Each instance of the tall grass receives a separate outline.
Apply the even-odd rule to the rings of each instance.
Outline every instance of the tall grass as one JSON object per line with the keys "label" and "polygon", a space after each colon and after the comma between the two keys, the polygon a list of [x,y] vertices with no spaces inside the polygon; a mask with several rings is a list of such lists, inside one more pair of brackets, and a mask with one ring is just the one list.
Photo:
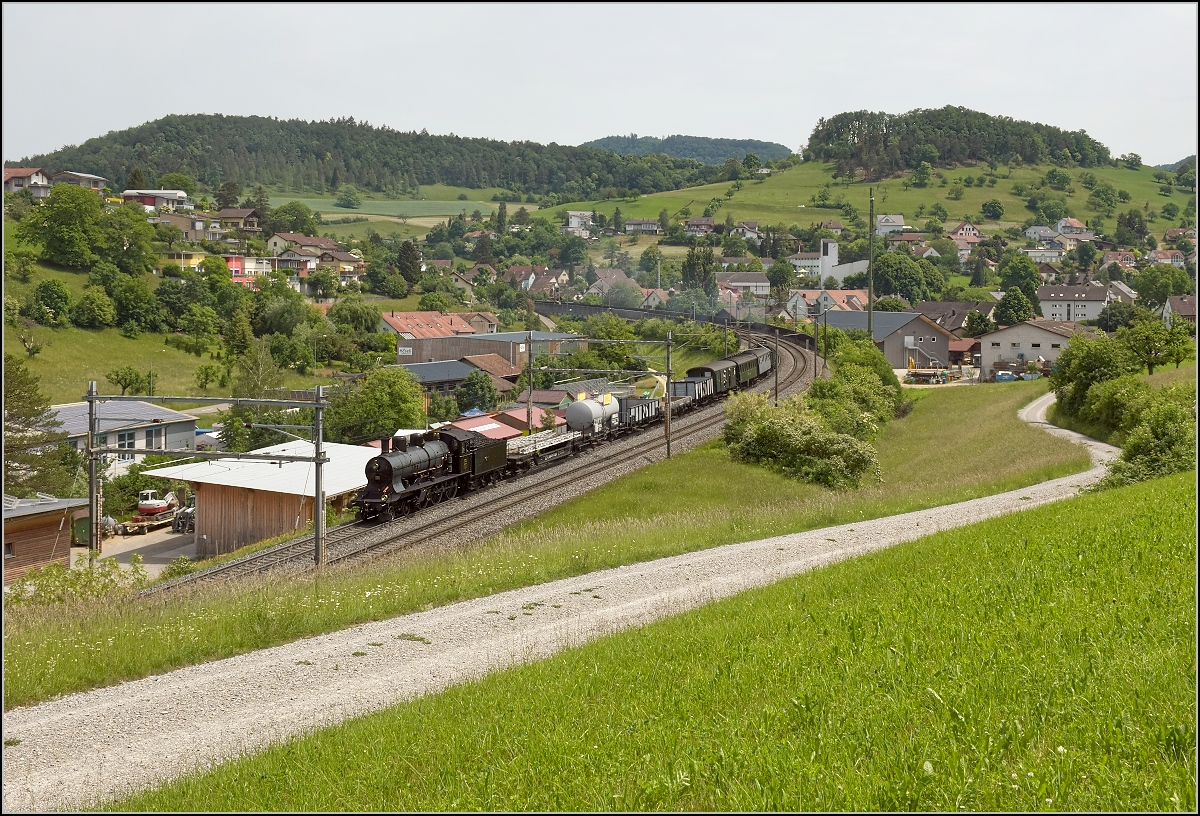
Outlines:
{"label": "tall grass", "polygon": [[1016,410],[1046,389],[1044,380],[919,392],[913,413],[891,425],[877,440],[884,483],[861,491],[837,492],[795,482],[753,466],[735,464],[717,443],[647,467],[481,543],[453,553],[413,552],[361,566],[329,570],[324,576],[206,589],[140,602],[92,602],[62,607],[6,609],[4,633],[4,704],[7,708],[271,646],[369,621],[597,570],[729,543],[919,509],[1024,486],[1079,471],[1089,464],[1084,449],[1026,426],[1016,418]]}
{"label": "tall grass", "polygon": [[107,806],[111,810],[524,811],[1195,811],[1196,802],[1195,472],[1058,504],[936,535],[809,573],[535,663],[341,724]]}

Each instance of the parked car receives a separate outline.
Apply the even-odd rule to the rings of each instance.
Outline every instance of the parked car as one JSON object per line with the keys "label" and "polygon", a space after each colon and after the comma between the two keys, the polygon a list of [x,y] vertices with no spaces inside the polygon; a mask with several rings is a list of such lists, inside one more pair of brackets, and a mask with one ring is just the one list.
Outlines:
{"label": "parked car", "polygon": [[1010,372],[1002,371],[996,374],[994,378],[996,382],[1011,382],[1016,380],[1017,376]]}

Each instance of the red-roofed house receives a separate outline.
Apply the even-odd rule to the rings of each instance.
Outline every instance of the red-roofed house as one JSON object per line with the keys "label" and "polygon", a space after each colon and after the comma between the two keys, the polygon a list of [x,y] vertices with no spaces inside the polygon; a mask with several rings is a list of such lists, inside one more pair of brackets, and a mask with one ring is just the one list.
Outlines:
{"label": "red-roofed house", "polygon": [[1101,261],[1101,267],[1114,263],[1123,268],[1132,268],[1136,265],[1137,257],[1132,251],[1125,250],[1119,251],[1108,251],[1103,254]]}
{"label": "red-roofed house", "polygon": [[685,223],[685,234],[691,236],[702,236],[707,235],[714,231],[715,227],[715,220],[711,217],[698,217],[688,219]]}
{"label": "red-roofed house", "polygon": [[382,315],[383,329],[397,334],[406,339],[445,337],[476,334],[476,330],[461,314],[453,313],[449,314],[435,311],[416,312],[389,312]]}
{"label": "red-roofed house", "polygon": [[1145,255],[1147,262],[1153,265],[1170,265],[1179,268],[1184,268],[1184,254],[1180,251],[1176,249],[1157,249],[1147,251]]}
{"label": "red-roofed house", "polygon": [[1055,230],[1061,234],[1069,234],[1084,233],[1088,232],[1087,226],[1074,218],[1066,217],[1059,220],[1055,226]]}
{"label": "red-roofed house", "polygon": [[974,243],[982,238],[980,231],[973,225],[966,222],[960,222],[955,228],[947,233],[947,237],[952,239],[959,238],[974,239]]}
{"label": "red-roofed house", "polygon": [[4,168],[4,193],[14,193],[27,188],[35,199],[42,199],[49,195],[51,183],[50,177],[39,168]]}

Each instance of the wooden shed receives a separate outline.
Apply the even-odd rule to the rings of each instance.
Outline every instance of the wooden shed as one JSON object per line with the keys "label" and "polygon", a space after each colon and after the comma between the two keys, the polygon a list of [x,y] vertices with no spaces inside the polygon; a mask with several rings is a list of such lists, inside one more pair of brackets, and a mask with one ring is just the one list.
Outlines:
{"label": "wooden shed", "polygon": [[[315,490],[315,464],[308,462],[280,462],[228,459],[218,459],[145,471],[143,475],[188,481],[196,497],[196,552],[198,557],[213,557],[303,527],[312,520]],[[366,484],[365,465],[380,452],[370,447],[325,443],[321,447],[329,460],[322,468],[323,489],[327,500],[339,511]],[[298,456],[312,455],[313,444],[298,440],[257,450],[252,453]]]}
{"label": "wooden shed", "polygon": [[32,569],[44,567],[52,563],[58,563],[69,569],[73,511],[87,506],[89,500],[81,498],[60,499],[40,494],[35,499],[20,499],[8,496],[3,496],[3,542],[4,548],[3,583],[8,584]]}

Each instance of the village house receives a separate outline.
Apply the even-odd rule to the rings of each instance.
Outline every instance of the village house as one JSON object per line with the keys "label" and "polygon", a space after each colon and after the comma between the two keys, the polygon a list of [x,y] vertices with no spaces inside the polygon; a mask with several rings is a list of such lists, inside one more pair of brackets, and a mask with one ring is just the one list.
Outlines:
{"label": "village house", "polygon": [[1147,251],[1144,256],[1146,262],[1152,265],[1170,265],[1182,269],[1185,265],[1185,257],[1183,253],[1177,249],[1156,249]]}
{"label": "village house", "polygon": [[831,231],[835,236],[840,236],[842,231],[846,228],[844,226],[839,220],[828,220],[820,222],[819,229]]}
{"label": "village house", "polygon": [[713,232],[715,228],[715,220],[711,217],[697,217],[690,218],[685,222],[684,233],[689,236],[705,236]]}
{"label": "village house", "polygon": [[625,233],[654,234],[660,234],[662,231],[658,221],[647,219],[628,219],[625,223]]}
{"label": "village house", "polygon": [[1037,295],[1042,315],[1049,320],[1072,322],[1096,319],[1101,311],[1112,298],[1108,289],[1104,286],[1082,285],[1073,286],[1061,285],[1057,286],[1042,286],[1037,289]]}
{"label": "village house", "polygon": [[1019,250],[1025,254],[1036,264],[1047,263],[1045,264],[1061,263],[1065,256],[1065,250],[1061,248],[1046,248],[1041,247],[1030,249],[1023,248]]}
{"label": "village house", "polygon": [[1055,230],[1060,234],[1066,235],[1069,234],[1082,234],[1088,232],[1087,226],[1083,223],[1072,217],[1064,217],[1055,224]]}
{"label": "village house", "polygon": [[886,238],[888,250],[896,250],[899,246],[907,244],[910,248],[915,248],[924,242],[925,236],[918,233],[903,232],[901,233],[892,233]]}
{"label": "village house", "polygon": [[876,216],[876,235],[881,236],[885,236],[894,232],[904,232],[907,228],[904,222],[904,214],[883,214]]}
{"label": "village house", "polygon": [[314,248],[320,251],[329,250],[336,250],[340,247],[335,240],[329,238],[308,236],[301,234],[284,232],[275,234],[268,239],[267,246],[272,255],[278,256],[288,249],[304,247],[309,248]]}
{"label": "village house", "polygon": [[235,230],[248,233],[257,233],[262,231],[261,223],[262,219],[261,215],[256,209],[234,208],[228,208],[218,211],[217,216],[223,226]]}
{"label": "village house", "polygon": [[1108,286],[1110,303],[1115,302],[1134,303],[1137,298],[1137,293],[1123,281],[1111,281]]}
{"label": "village house", "polygon": [[649,310],[655,309],[666,304],[674,290],[669,291],[658,288],[642,288],[643,298],[641,308]]}
{"label": "village house", "polygon": [[1108,251],[1104,252],[1101,258],[1100,265],[1102,267],[1115,263],[1120,267],[1126,269],[1131,269],[1135,267],[1137,262],[1137,256],[1133,251],[1127,250],[1120,250],[1118,251]]}
{"label": "village house", "polygon": [[216,242],[224,240],[226,235],[226,230],[221,227],[220,222],[202,213],[187,213],[167,211],[163,211],[146,219],[150,223],[164,223],[171,224],[179,228],[183,234],[184,240],[191,242],[207,241]]}
{"label": "village house", "polygon": [[740,237],[744,240],[756,247],[760,245],[763,238],[763,233],[758,230],[758,221],[743,221],[737,223],[735,227],[729,232]]}
{"label": "village house", "polygon": [[[950,342],[958,339],[923,315],[915,312],[888,312],[874,311],[872,317],[872,340],[894,369],[909,368],[931,368],[948,367]],[[851,329],[866,330],[868,316],[866,312],[834,309],[825,312],[820,319],[822,324],[845,331]]]}
{"label": "village house", "polygon": [[980,232],[977,227],[965,221],[959,223],[956,227],[947,232],[947,237],[953,239],[957,238],[976,239],[972,242],[977,242],[985,237]]}
{"label": "village house", "polygon": [[361,258],[351,253],[338,250],[324,250],[318,258],[318,269],[328,268],[338,274],[339,282],[343,285],[360,281],[365,272],[366,264]]}
{"label": "village house", "polygon": [[914,258],[921,259],[930,259],[940,257],[940,253],[934,248],[930,246],[915,246],[912,250]]}
{"label": "village house", "polygon": [[39,168],[4,168],[4,193],[15,193],[24,190],[29,190],[34,199],[44,199],[49,195],[51,184],[51,178]]}
{"label": "village house", "polygon": [[162,267],[168,264],[174,264],[187,271],[198,272],[203,261],[209,256],[204,250],[181,250],[174,252],[169,252],[159,257],[156,273],[161,274]]}
{"label": "village house", "polygon": [[1169,329],[1179,321],[1183,321],[1191,325],[1193,334],[1197,323],[1196,308],[1196,295],[1179,295],[1168,297],[1162,308],[1163,321]]}
{"label": "village house", "polygon": [[394,333],[405,339],[431,338],[475,334],[477,329],[459,313],[445,313],[433,311],[399,312],[392,311],[381,314],[382,330]]}
{"label": "village house", "polygon": [[767,296],[770,292],[770,283],[766,275],[760,272],[717,272],[716,276],[718,285],[735,290],[740,294],[747,291],[756,296]]}
{"label": "village house", "polygon": [[[103,455],[109,477],[125,474],[129,465],[142,459],[147,453],[195,449],[196,421],[194,416],[140,401],[101,401],[96,403],[98,430],[97,446],[121,448],[114,461],[111,454]],[[62,425],[61,432],[66,435],[66,443],[76,450],[87,450],[89,412],[87,402],[76,402],[49,406],[52,414]]]}
{"label": "village house", "polygon": [[1042,368],[1052,367],[1068,343],[1070,337],[1082,329],[1072,322],[1045,319],[1033,319],[1011,326],[1001,328],[980,338],[980,366],[982,377],[992,379],[998,370],[1022,370],[1030,362],[1036,362]]}
{"label": "village house", "polygon": [[786,306],[790,314],[797,318],[814,318],[828,310],[862,311],[866,309],[867,299],[867,290],[829,290],[824,288],[819,290],[790,290]]}
{"label": "village house", "polygon": [[920,313],[958,338],[964,338],[968,314],[973,311],[979,312],[984,317],[991,318],[998,302],[968,302],[926,301],[912,305],[911,311]]}
{"label": "village house", "polygon": [[495,333],[498,331],[499,321],[495,315],[489,312],[482,311],[464,313],[461,315],[472,327],[477,334],[484,334]]}
{"label": "village house", "polygon": [[1031,241],[1038,243],[1042,243],[1051,240],[1059,234],[1052,227],[1037,225],[1039,226],[1032,226],[1026,229],[1023,234]]}
{"label": "village house", "polygon": [[107,185],[108,179],[96,175],[71,171],[65,171],[54,174],[51,178],[52,185],[64,183],[89,189],[101,195]]}
{"label": "village house", "polygon": [[269,274],[276,267],[274,258],[234,255],[224,255],[223,259],[231,271],[232,281],[247,288],[258,288],[259,279]]}
{"label": "village house", "polygon": [[122,196],[125,203],[136,202],[142,204],[147,212],[170,210],[194,210],[194,203],[184,190],[135,190],[131,189],[123,191]]}

